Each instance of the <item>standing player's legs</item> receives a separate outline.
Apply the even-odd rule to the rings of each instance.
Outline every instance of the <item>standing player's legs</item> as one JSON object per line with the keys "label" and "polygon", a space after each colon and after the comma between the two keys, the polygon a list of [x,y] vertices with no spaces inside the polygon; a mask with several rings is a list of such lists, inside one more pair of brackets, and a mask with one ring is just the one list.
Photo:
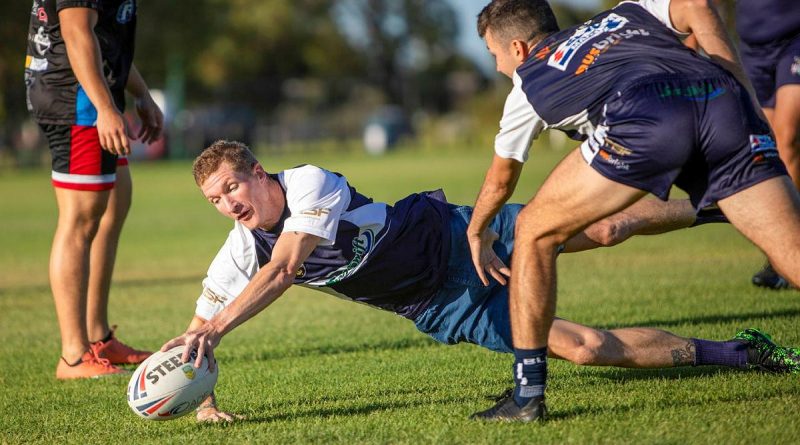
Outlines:
{"label": "standing player's legs", "polygon": [[765,253],[776,270],[796,287],[800,286],[800,196],[788,176],[780,176],[763,181],[718,201],[718,205],[735,227]]}
{"label": "standing player's legs", "polygon": [[59,212],[57,226],[52,246],[50,261],[50,281],[56,308],[62,340],[62,357],[69,364],[77,362],[89,348],[89,342],[86,326],[87,293],[88,289],[90,256],[92,242],[96,235],[101,217],[106,209],[110,190],[95,191],[75,190],[56,187],[55,192]]}
{"label": "standing player's legs", "polygon": [[116,157],[102,150],[100,146],[96,128],[87,126],[42,125],[51,147],[53,166],[52,178],[59,214],[51,251],[49,271],[51,285],[62,341],[62,354],[55,372],[58,379],[78,378],[120,373],[124,371],[98,358],[90,346],[87,330],[87,300],[91,247],[99,228],[102,216],[107,208],[111,191],[114,185]]}
{"label": "standing player's legs", "polygon": [[110,287],[120,234],[131,203],[132,189],[132,183],[129,168],[125,166],[117,166],[116,183],[110,194],[107,207],[100,220],[99,227],[91,247],[91,256],[88,290],[87,313],[87,330],[90,341],[95,342],[103,339],[110,333],[110,326],[108,320],[108,306]]}

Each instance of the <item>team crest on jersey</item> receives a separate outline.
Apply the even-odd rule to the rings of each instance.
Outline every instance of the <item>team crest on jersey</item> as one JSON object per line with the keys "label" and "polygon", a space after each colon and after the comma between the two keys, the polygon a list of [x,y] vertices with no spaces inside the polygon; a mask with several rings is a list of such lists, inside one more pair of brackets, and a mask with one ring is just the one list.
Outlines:
{"label": "team crest on jersey", "polygon": [[565,71],[568,65],[580,48],[592,39],[602,34],[616,31],[622,28],[628,23],[628,19],[617,14],[611,13],[599,22],[587,22],[576,30],[571,37],[562,43],[548,59],[548,66],[555,68],[561,71]]}
{"label": "team crest on jersey", "polygon": [[125,24],[131,21],[135,15],[135,5],[134,0],[125,0],[119,7],[117,11],[116,18],[117,22],[121,24]]}

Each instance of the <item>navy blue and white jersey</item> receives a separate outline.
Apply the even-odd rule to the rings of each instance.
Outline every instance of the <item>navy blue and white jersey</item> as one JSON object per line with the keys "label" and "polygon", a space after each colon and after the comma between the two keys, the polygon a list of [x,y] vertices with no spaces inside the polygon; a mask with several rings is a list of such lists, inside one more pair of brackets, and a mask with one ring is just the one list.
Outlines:
{"label": "navy blue and white jersey", "polygon": [[584,140],[593,133],[602,116],[604,105],[620,91],[638,79],[655,74],[673,74],[683,76],[717,76],[725,72],[720,66],[691,50],[680,42],[686,36],[674,28],[669,17],[669,0],[640,0],[622,2],[612,9],[599,14],[584,24],[560,31],[545,38],[534,47],[530,56],[513,74],[513,88],[507,99],[495,143],[495,151],[498,156],[526,162],[531,142],[545,129],[560,129],[574,139]]}
{"label": "navy blue and white jersey", "polygon": [[213,261],[203,282],[204,290],[197,302],[196,316],[209,320],[238,296],[259,269],[270,261],[273,248],[280,234],[285,231],[309,233],[323,239],[297,271],[294,284],[319,290],[341,298],[374,306],[413,319],[424,310],[444,280],[449,252],[449,215],[442,191],[409,195],[393,205],[377,202],[357,192],[343,176],[313,166],[307,165],[284,171],[273,176],[285,191],[286,203],[280,222],[271,230],[250,230],[236,222],[225,243]]}
{"label": "navy blue and white jersey", "polygon": [[103,73],[117,108],[122,112],[125,107],[124,91],[133,61],[137,10],[136,0],[33,0],[28,36],[27,53],[25,61],[25,77],[28,109],[37,122],[45,124],[95,126],[97,111],[76,78],[71,67],[62,35],[58,13],[65,8],[77,7],[95,9],[98,14],[98,21],[94,29],[99,44],[102,60]]}
{"label": "navy blue and white jersey", "polygon": [[736,0],[736,29],[741,40],[750,45],[760,45],[780,42],[791,39],[800,35],[800,1],[796,0]]}

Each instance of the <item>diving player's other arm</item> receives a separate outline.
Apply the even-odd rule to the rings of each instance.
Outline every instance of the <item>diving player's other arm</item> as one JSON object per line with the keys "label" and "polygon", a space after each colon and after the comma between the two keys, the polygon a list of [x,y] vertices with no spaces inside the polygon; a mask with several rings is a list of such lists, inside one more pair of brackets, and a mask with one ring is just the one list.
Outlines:
{"label": "diving player's other arm", "polygon": [[733,74],[745,87],[750,95],[760,114],[760,107],[756,101],[755,91],[744,71],[734,45],[726,31],[722,21],[712,1],[708,0],[671,0],[669,7],[670,18],[676,30],[693,34],[697,45],[711,58]]}
{"label": "diving player's other arm", "polygon": [[99,43],[93,30],[97,23],[98,17],[97,11],[83,7],[69,7],[58,11],[61,32],[66,46],[67,54],[73,73],[97,111],[97,120],[96,124],[100,143],[105,150],[118,155],[124,155],[130,153],[130,145],[125,122],[121,113],[115,106],[109,87],[104,77],[102,59]]}

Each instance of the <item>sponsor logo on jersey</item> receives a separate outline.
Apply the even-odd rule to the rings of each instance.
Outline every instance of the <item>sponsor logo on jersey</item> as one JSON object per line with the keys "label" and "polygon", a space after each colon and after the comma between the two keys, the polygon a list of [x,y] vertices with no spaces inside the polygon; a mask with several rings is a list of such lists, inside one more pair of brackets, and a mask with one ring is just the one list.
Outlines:
{"label": "sponsor logo on jersey", "polygon": [[330,214],[330,209],[326,208],[321,208],[319,209],[310,209],[304,210],[300,212],[302,215],[309,216],[316,218],[318,218],[323,215],[327,215]]}
{"label": "sponsor logo on jersey", "polygon": [[37,19],[41,22],[46,24],[48,21],[48,16],[44,8],[43,7],[40,7],[36,8],[36,13]]}
{"label": "sponsor logo on jersey", "polygon": [[800,57],[796,56],[794,56],[793,60],[794,60],[790,68],[790,71],[792,75],[800,76]]}
{"label": "sponsor logo on jersey", "polygon": [[44,56],[49,49],[51,45],[49,37],[46,33],[44,27],[39,27],[36,34],[32,38],[36,50],[40,55]]}
{"label": "sponsor logo on jersey", "polygon": [[568,65],[580,48],[594,38],[605,33],[613,32],[619,30],[628,23],[628,19],[617,14],[611,13],[599,22],[588,22],[576,29],[572,36],[562,43],[550,57],[548,61],[549,66],[565,72]]}
{"label": "sponsor logo on jersey", "polygon": [[581,65],[575,70],[575,75],[583,74],[597,59],[602,54],[621,42],[636,36],[646,36],[650,34],[644,29],[628,29],[617,32],[613,32],[608,36],[596,42],[592,43],[592,47],[583,58]]}
{"label": "sponsor logo on jersey", "polygon": [[117,22],[121,24],[125,24],[130,22],[135,15],[135,7],[134,0],[126,0],[119,6],[117,11],[116,18]]}
{"label": "sponsor logo on jersey", "polygon": [[48,68],[48,63],[47,59],[34,57],[27,55],[25,62],[25,68],[34,71],[44,71]]}
{"label": "sponsor logo on jersey", "polygon": [[375,235],[372,230],[368,229],[362,232],[358,237],[353,238],[352,243],[352,251],[354,255],[352,259],[342,268],[336,271],[336,275],[326,281],[325,286],[337,283],[354,274],[361,266],[365,257],[369,254],[374,247],[375,243]]}

